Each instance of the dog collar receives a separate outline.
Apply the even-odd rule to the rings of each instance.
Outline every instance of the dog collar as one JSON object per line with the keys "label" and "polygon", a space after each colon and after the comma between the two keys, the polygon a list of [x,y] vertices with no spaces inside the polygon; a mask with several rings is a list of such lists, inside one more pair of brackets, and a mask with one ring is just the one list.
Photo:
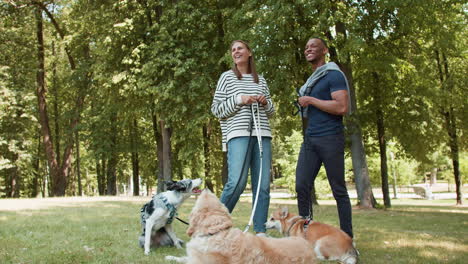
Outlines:
{"label": "dog collar", "polygon": [[210,233],[198,235],[195,237],[210,237],[224,231],[225,231],[229,229],[233,227],[231,226],[229,226],[225,228],[212,233]]}

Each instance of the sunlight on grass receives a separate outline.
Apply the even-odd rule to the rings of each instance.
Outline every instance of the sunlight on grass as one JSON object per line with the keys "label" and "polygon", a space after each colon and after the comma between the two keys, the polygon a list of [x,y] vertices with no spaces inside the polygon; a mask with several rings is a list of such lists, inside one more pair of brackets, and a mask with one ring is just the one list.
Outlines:
{"label": "sunlight on grass", "polygon": [[[150,256],[145,256],[137,241],[140,232],[139,211],[142,205],[150,199],[149,197],[92,198],[30,199],[27,204],[23,201],[0,200],[0,257],[1,263],[163,263],[165,255],[183,256],[185,251],[167,247],[152,250]],[[353,210],[353,219],[356,243],[361,255],[361,263],[461,263],[465,263],[468,247],[467,208],[451,206],[447,202],[436,203],[432,206],[416,202],[415,204],[399,204],[388,210]],[[320,202],[322,205],[314,208],[316,220],[338,226],[338,221],[336,207],[333,201]],[[239,203],[232,215],[236,227],[244,229],[250,217],[251,204],[250,200]],[[186,201],[179,211],[178,216],[182,219],[187,220],[195,200],[193,198]],[[179,237],[185,241],[190,239],[185,233],[187,226],[178,221],[174,221],[174,228]],[[294,200],[286,200],[280,204],[271,204],[270,210],[286,205],[293,213],[298,211]],[[277,231],[268,231],[269,236],[281,237]]]}

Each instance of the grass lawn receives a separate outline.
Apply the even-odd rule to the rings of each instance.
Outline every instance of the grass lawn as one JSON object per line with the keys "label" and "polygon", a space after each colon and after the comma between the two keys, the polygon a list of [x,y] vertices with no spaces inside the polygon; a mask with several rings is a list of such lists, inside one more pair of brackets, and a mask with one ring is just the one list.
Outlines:
{"label": "grass lawn", "polygon": [[[140,232],[139,213],[140,207],[150,198],[146,197],[115,197],[75,198],[62,198],[8,200],[0,199],[0,263],[165,263],[164,255],[184,255],[184,251],[173,248],[161,248],[151,252],[150,256],[145,256],[137,241]],[[414,200],[394,200],[392,210],[353,210],[353,219],[356,245],[361,254],[360,263],[372,264],[376,263],[468,263],[468,207],[453,206],[454,201],[438,200],[434,201]],[[338,222],[334,201],[320,201],[321,205],[315,209],[316,220],[337,226]],[[232,214],[237,227],[243,229],[248,222],[250,205],[244,198]],[[291,211],[297,212],[294,200],[273,200],[270,209],[275,209],[281,203],[289,207]],[[186,220],[195,200],[189,198],[179,212],[179,217]],[[180,238],[187,242],[189,238],[185,235],[186,226],[175,220],[174,227]],[[279,236],[277,232],[269,231],[270,236]]]}

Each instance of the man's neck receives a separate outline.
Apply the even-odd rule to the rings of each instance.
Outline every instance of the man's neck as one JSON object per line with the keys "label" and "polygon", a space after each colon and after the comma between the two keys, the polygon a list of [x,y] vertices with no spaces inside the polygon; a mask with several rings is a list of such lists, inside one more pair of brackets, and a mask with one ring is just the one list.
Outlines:
{"label": "man's neck", "polygon": [[325,61],[326,60],[321,60],[315,63],[313,62],[311,63],[312,65],[313,72],[315,72],[317,68],[326,64]]}

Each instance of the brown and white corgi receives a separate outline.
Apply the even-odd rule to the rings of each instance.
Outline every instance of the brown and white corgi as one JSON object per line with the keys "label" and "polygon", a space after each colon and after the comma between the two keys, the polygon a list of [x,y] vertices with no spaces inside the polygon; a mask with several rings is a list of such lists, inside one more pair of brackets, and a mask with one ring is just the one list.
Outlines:
{"label": "brown and white corgi", "polygon": [[288,207],[280,208],[273,212],[270,219],[265,225],[267,229],[275,229],[282,233],[285,236],[297,236],[302,237],[311,243],[312,246],[318,259],[325,260],[336,260],[346,264],[353,264],[357,263],[358,257],[358,251],[355,249],[352,238],[347,234],[341,230],[330,225],[314,221],[311,221],[305,228],[304,225],[307,220],[302,218],[302,217],[288,212]]}

